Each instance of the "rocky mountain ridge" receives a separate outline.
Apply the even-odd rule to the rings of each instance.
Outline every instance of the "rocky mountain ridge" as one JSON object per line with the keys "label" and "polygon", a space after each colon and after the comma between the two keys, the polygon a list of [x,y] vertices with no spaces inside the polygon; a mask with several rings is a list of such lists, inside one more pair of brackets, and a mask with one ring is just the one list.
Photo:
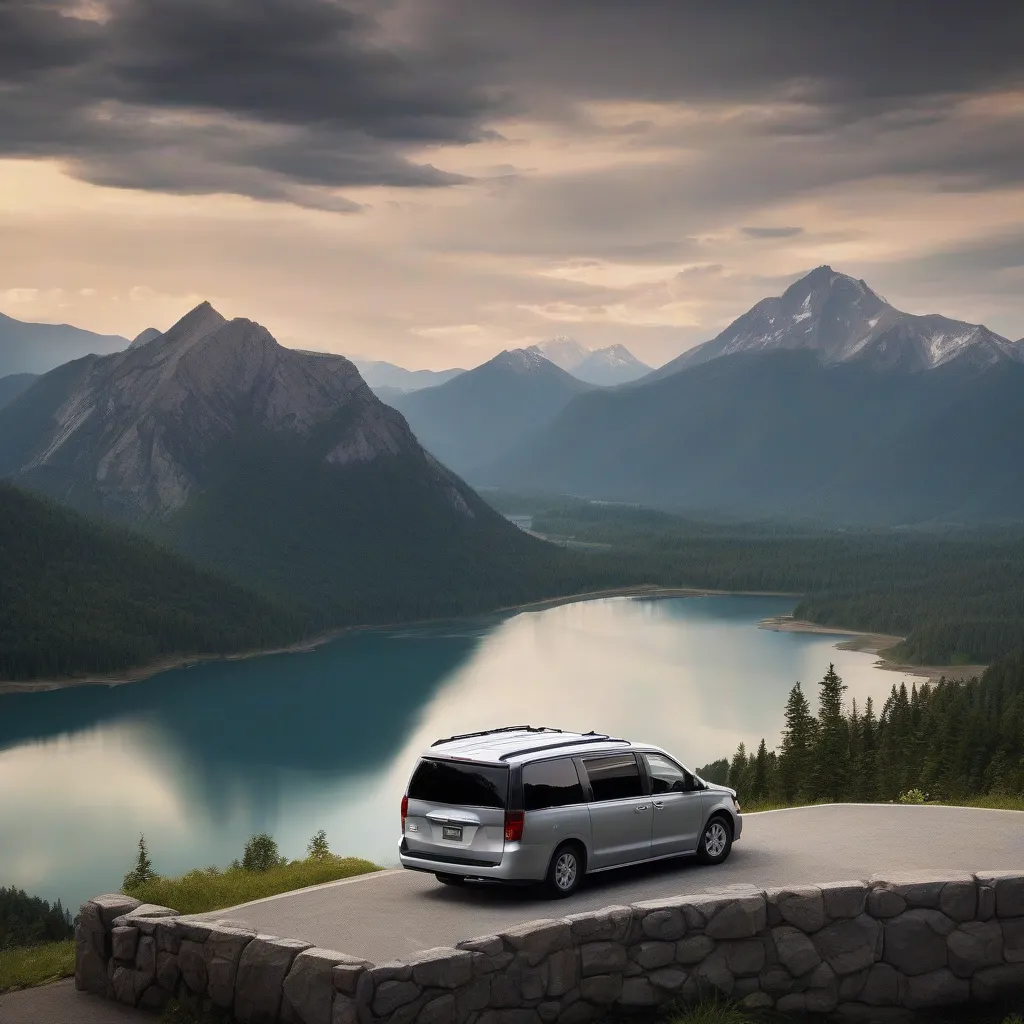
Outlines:
{"label": "rocky mountain ridge", "polygon": [[651,368],[636,358],[625,346],[618,344],[595,350],[588,349],[575,339],[561,334],[529,348],[584,382],[600,386],[612,386],[636,380],[650,372]]}
{"label": "rocky mountain ridge", "polygon": [[656,380],[716,358],[743,353],[760,353],[784,350],[808,350],[814,352],[824,366],[855,362],[879,371],[906,370],[916,372],[936,369],[953,361],[963,361],[980,369],[1005,360],[1021,360],[1021,348],[985,327],[936,315],[913,315],[898,310],[873,291],[865,282],[840,273],[824,264],[788,287],[782,295],[761,300],[713,339],[686,352],[643,379]]}
{"label": "rocky mountain ridge", "polygon": [[57,491],[91,489],[100,507],[125,516],[166,516],[180,509],[204,479],[203,455],[219,440],[246,427],[306,436],[332,419],[341,407],[350,411],[346,424],[323,442],[323,459],[338,466],[419,450],[402,418],[376,400],[352,363],[342,356],[305,354],[281,347],[264,327],[243,318],[228,321],[205,301],[160,335],[115,355],[85,358],[44,376],[16,401],[39,402],[49,407],[49,423],[19,451],[0,451],[0,469],[17,479],[44,480]]}
{"label": "rocky mountain ridge", "polygon": [[22,321],[0,313],[0,377],[19,373],[44,373],[68,361],[91,353],[106,354],[124,349],[129,343],[127,339],[117,335],[103,335],[65,324],[51,324]]}

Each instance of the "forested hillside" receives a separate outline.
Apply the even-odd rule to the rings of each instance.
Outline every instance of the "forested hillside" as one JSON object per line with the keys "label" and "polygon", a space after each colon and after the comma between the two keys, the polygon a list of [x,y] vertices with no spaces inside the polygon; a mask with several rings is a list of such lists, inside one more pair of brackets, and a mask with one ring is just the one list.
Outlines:
{"label": "forested hillside", "polygon": [[709,523],[642,508],[496,494],[490,499],[505,511],[533,514],[532,528],[545,535],[607,546],[586,556],[600,578],[734,590],[775,591],[802,595],[794,616],[821,624],[908,637],[889,656],[914,664],[978,664],[1024,648],[1024,531],[1017,529],[919,531],[901,530],[825,530],[820,527],[773,523]]}
{"label": "forested hillside", "polygon": [[307,624],[299,615],[195,567],[184,560],[122,530],[97,525],[75,514],[0,483],[0,679],[24,679],[117,671],[174,655],[218,654],[291,642],[302,636]]}
{"label": "forested hillside", "polygon": [[[958,681],[942,680],[934,686],[894,688],[879,713],[869,699],[860,710],[853,701],[847,710],[843,697],[845,687],[831,665],[814,693],[805,693],[798,682],[791,691],[785,711],[785,727],[778,750],[769,750],[763,738],[754,754],[742,744],[729,762],[723,759],[698,771],[710,781],[728,782],[743,799],[791,804],[817,800],[871,802],[940,800],[962,801],[981,796],[1019,796],[1024,794],[1024,658],[1015,655],[990,666],[978,680]],[[808,698],[817,698],[818,712],[814,716]]]}

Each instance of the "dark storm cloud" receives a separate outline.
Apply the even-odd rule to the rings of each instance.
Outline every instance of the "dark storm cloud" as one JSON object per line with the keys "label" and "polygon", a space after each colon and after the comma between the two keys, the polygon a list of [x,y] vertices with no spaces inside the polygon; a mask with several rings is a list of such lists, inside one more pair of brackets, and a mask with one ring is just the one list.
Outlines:
{"label": "dark storm cloud", "polygon": [[482,85],[471,76],[476,58],[440,44],[428,51],[391,52],[371,43],[373,22],[331,0],[111,0],[101,22],[71,16],[71,5],[15,0],[0,6],[0,155],[64,157],[81,177],[93,182],[174,192],[235,192],[260,198],[279,198],[341,210],[353,206],[336,196],[316,194],[316,190],[364,185],[443,186],[465,179],[407,159],[408,148],[426,143],[465,142],[487,134],[481,124],[490,107]]}
{"label": "dark storm cloud", "polygon": [[[752,103],[800,99],[803,113],[765,126],[755,135],[824,140],[866,119],[882,132],[915,132],[945,121],[950,98],[979,94],[1023,81],[1024,4],[1011,0],[975,4],[913,0],[868,5],[850,0],[722,0],[707,4],[677,0],[343,0],[92,0],[100,20],[76,17],[73,0],[0,0],[0,155],[59,157],[87,181],[175,192],[231,192],[336,209],[352,208],[335,190],[361,185],[444,186],[463,181],[409,155],[423,145],[468,142],[488,137],[494,119],[514,112],[586,125],[588,100],[629,100]],[[950,187],[986,187],[1021,178],[1022,143],[1011,135],[893,157],[892,174],[949,169]],[[762,195],[788,188],[762,164],[734,169],[717,182],[735,195]],[[806,175],[815,180],[844,172],[825,166]]]}
{"label": "dark storm cloud", "polygon": [[799,85],[823,103],[872,106],[894,100],[987,89],[995,83],[1021,82],[1024,71],[1020,57],[1024,43],[1024,6],[1016,0],[985,0],[979,4],[949,0],[912,0],[867,4],[859,0],[718,0],[714,4],[676,0],[491,0],[441,0],[448,18],[437,17],[438,29],[448,19],[475,27],[482,37],[502,40],[514,63],[552,91],[575,98],[730,100],[755,98]]}

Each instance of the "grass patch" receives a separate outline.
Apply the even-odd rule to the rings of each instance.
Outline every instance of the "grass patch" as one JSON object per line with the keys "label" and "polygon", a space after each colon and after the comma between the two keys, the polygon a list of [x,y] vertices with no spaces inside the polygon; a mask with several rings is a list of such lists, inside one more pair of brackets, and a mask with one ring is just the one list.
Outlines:
{"label": "grass patch", "polygon": [[[665,1017],[665,1024],[751,1024],[764,1021],[768,1019],[763,1012],[748,1010],[729,1000],[705,999],[698,1003],[672,1011]],[[777,1016],[773,1015],[773,1019],[780,1020]]]}
{"label": "grass patch", "polygon": [[12,990],[27,988],[59,980],[74,974],[75,964],[75,944],[72,939],[30,946],[0,949],[0,993]]}
{"label": "grass patch", "polygon": [[178,878],[154,878],[129,887],[128,894],[144,902],[169,907],[183,914],[204,913],[303,888],[379,870],[378,866],[364,859],[329,855],[325,858],[295,861],[263,871],[251,871],[237,866],[222,870],[214,867],[194,870]]}

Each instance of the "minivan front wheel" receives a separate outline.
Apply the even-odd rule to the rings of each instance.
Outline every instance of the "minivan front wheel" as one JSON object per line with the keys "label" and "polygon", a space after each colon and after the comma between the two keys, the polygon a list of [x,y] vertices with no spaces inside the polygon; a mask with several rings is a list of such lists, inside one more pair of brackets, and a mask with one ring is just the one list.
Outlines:
{"label": "minivan front wheel", "polygon": [[546,880],[548,891],[556,897],[563,898],[572,895],[578,888],[581,882],[584,870],[581,852],[575,844],[567,843],[557,848],[551,860]]}
{"label": "minivan front wheel", "polygon": [[697,852],[699,858],[703,863],[716,864],[723,862],[729,855],[732,843],[732,834],[728,823],[721,816],[715,816],[709,820],[701,837]]}

